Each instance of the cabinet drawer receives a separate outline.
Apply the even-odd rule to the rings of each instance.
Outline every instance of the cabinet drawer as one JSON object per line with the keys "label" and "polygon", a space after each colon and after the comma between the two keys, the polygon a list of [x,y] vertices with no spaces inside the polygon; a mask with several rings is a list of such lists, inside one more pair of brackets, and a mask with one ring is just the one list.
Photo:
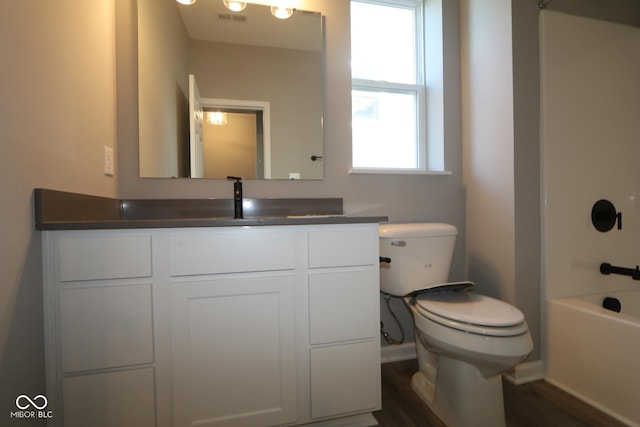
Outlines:
{"label": "cabinet drawer", "polygon": [[310,350],[311,375],[311,415],[313,419],[361,411],[367,411],[379,409],[381,405],[380,364],[379,341],[369,341],[335,346],[315,348]]}
{"label": "cabinet drawer", "polygon": [[156,425],[155,420],[154,377],[152,368],[141,369],[65,378],[63,381],[64,427],[84,427],[88,425],[102,427],[152,427]]}
{"label": "cabinet drawer", "polygon": [[175,234],[170,236],[170,276],[182,276],[240,272],[265,271],[285,270],[293,268],[293,234],[289,232],[243,232],[239,233],[183,234]]}
{"label": "cabinet drawer", "polygon": [[142,236],[111,236],[89,237],[68,237],[60,238],[58,242],[59,258],[59,275],[62,282],[90,280],[150,277],[152,272],[151,263],[151,236],[146,235]]}
{"label": "cabinet drawer", "polygon": [[315,231],[309,232],[309,267],[314,268],[347,266],[366,265],[372,265],[378,262],[378,255],[379,247],[377,227],[354,230],[341,230]]}
{"label": "cabinet drawer", "polygon": [[310,274],[309,280],[310,344],[316,344],[377,337],[379,325],[379,294],[378,271],[366,270],[356,271]]}
{"label": "cabinet drawer", "polygon": [[153,362],[153,344],[151,284],[140,285],[104,286],[98,287],[62,289],[60,293],[60,319],[63,372],[70,372],[133,365]]}

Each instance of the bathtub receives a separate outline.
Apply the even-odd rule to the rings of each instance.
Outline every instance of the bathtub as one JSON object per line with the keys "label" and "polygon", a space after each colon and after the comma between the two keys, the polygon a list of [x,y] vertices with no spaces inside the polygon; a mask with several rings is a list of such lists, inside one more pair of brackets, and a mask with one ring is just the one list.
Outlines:
{"label": "bathtub", "polygon": [[[625,423],[634,426],[640,426],[640,401],[638,397],[640,392],[640,285],[639,290],[573,298],[553,299],[548,302],[547,313],[546,380]],[[621,307],[620,313],[603,308],[603,301],[606,297],[610,298],[607,305],[615,305],[618,300]]]}

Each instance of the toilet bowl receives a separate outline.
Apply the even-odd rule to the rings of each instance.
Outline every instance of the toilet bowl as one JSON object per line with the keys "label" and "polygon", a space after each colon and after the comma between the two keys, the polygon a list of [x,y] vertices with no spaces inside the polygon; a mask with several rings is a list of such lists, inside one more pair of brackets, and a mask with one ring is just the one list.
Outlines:
{"label": "toilet bowl", "polygon": [[[380,256],[391,258],[391,263],[381,267],[381,291],[402,298],[413,316],[416,347],[419,369],[412,377],[412,389],[448,427],[505,427],[501,374],[516,366],[532,351],[533,345],[524,316],[518,309],[503,301],[478,294],[471,288],[452,291],[450,286],[439,286],[446,284],[457,231],[452,225],[425,223],[421,224],[386,224],[380,228]],[[415,292],[428,287],[428,292]]]}
{"label": "toilet bowl", "polygon": [[465,323],[465,319],[431,312],[427,307],[436,306],[445,298],[448,304],[458,305],[465,313],[470,312],[476,317],[475,311],[485,312],[494,307],[514,308],[504,302],[468,291],[455,292],[430,296],[436,301],[429,301],[429,296],[418,298],[406,297],[405,301],[413,313],[419,369],[412,377],[412,388],[429,407],[450,427],[462,426],[491,427],[505,426],[501,374],[518,364],[529,354],[533,347],[526,323],[518,310],[512,317],[501,319],[496,318],[478,323]]}
{"label": "toilet bowl", "polygon": [[451,357],[474,364],[484,377],[489,377],[500,374],[513,367],[527,356],[532,349],[532,343],[527,325],[521,312],[514,307],[502,301],[478,294],[473,291],[456,291],[420,295],[422,296],[404,299],[412,312],[416,328],[423,341],[428,343],[428,348],[443,356]]}

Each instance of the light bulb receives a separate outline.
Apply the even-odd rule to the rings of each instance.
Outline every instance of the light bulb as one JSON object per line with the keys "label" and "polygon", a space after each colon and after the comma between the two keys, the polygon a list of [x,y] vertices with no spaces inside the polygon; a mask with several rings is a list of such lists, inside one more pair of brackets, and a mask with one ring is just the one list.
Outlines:
{"label": "light bulb", "polygon": [[212,125],[226,125],[227,123],[227,114],[223,112],[208,112],[206,122]]}
{"label": "light bulb", "polygon": [[271,6],[271,11],[272,15],[279,19],[287,19],[292,16],[293,12],[294,9],[280,6]]}
{"label": "light bulb", "polygon": [[179,3],[185,5],[191,5],[195,3],[197,1],[195,0],[175,0]]}
{"label": "light bulb", "polygon": [[239,12],[245,9],[247,5],[247,3],[246,2],[230,0],[223,0],[223,3],[226,8],[234,12]]}

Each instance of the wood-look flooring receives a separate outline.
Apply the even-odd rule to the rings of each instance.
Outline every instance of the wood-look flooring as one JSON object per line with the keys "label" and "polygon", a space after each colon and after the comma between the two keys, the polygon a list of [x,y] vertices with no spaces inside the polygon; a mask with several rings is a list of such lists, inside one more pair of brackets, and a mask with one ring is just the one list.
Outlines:
{"label": "wood-look flooring", "polygon": [[[510,427],[624,427],[624,424],[544,381],[538,381],[517,386],[507,381],[503,381],[506,424]],[[417,369],[416,359],[382,364],[382,391],[383,409],[373,413],[381,427],[446,427],[417,396],[412,390],[410,385],[411,377]]]}

